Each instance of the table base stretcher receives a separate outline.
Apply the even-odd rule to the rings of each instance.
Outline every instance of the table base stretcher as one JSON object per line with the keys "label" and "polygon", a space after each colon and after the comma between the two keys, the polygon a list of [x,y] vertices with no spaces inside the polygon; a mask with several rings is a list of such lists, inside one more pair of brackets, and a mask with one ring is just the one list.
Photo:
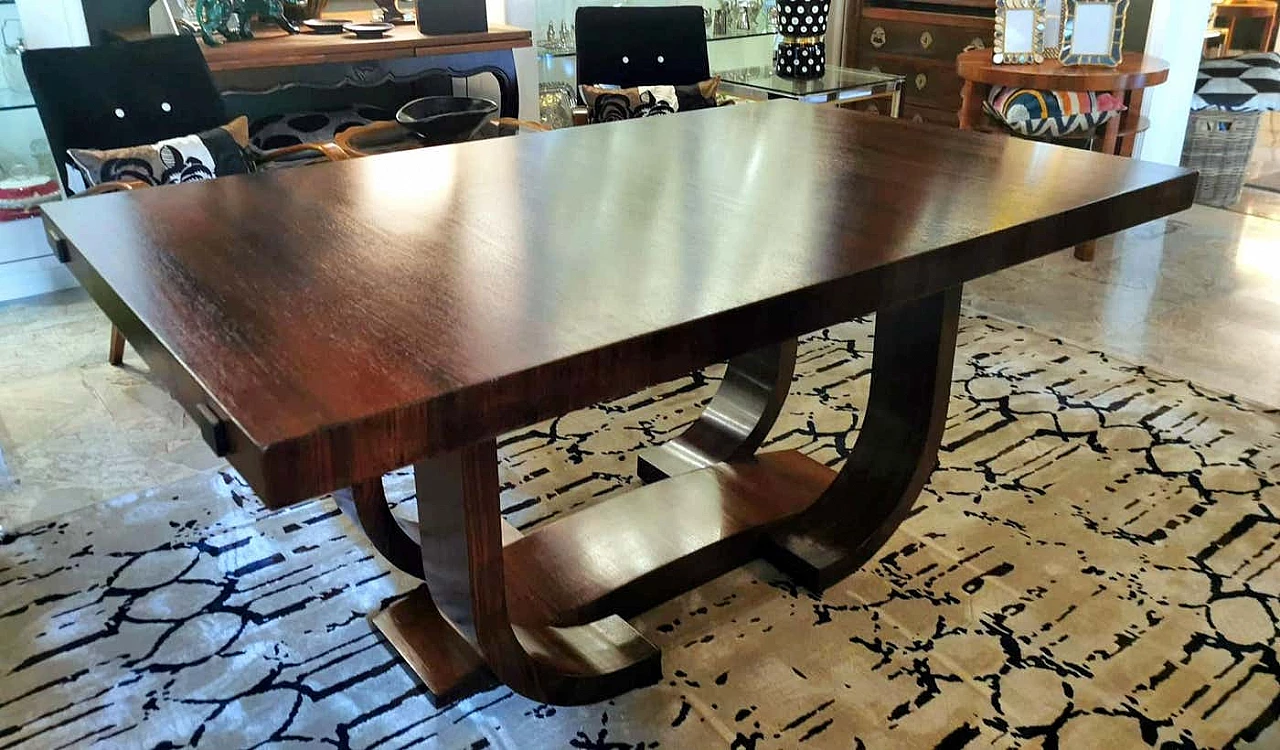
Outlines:
{"label": "table base stretcher", "polygon": [[441,704],[493,685],[495,677],[529,698],[564,705],[598,702],[661,680],[661,653],[625,620],[754,559],[763,557],[803,586],[819,592],[852,573],[879,549],[907,515],[934,466],[946,415],[960,301],[959,286],[878,312],[870,394],[857,445],[839,473],[795,451],[756,454],[787,397],[796,358],[794,338],[732,359],[719,389],[698,420],[671,442],[643,451],[638,462],[643,485],[523,536],[500,516],[496,442],[491,439],[415,464],[419,526],[400,525],[390,512],[379,479],[338,493],[339,504],[389,562],[425,582],[372,620]]}

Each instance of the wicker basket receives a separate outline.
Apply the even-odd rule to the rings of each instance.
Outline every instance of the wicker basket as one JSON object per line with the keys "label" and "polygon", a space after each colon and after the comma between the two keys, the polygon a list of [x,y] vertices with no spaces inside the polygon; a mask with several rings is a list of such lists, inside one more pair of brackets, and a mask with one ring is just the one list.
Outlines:
{"label": "wicker basket", "polygon": [[1261,112],[1242,112],[1236,113],[1213,110],[1203,110],[1191,113],[1181,159],[1182,166],[1199,170],[1200,176],[1195,202],[1216,207],[1225,207],[1235,204],[1239,199],[1246,180],[1246,173],[1258,135]]}

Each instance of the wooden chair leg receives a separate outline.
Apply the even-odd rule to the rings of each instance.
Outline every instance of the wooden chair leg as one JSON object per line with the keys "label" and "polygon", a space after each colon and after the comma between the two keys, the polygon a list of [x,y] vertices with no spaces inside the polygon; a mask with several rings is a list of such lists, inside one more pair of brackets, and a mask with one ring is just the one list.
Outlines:
{"label": "wooden chair leg", "polygon": [[852,573],[874,554],[905,519],[934,468],[947,414],[961,295],[958,287],[877,312],[870,393],[860,434],[842,470],[822,495],[794,522],[773,533],[764,556],[799,583],[819,592]]}
{"label": "wooden chair leg", "polygon": [[1097,240],[1092,240],[1075,246],[1073,254],[1076,259],[1082,261],[1089,262],[1094,260],[1096,253]]}
{"label": "wooden chair leg", "polygon": [[638,459],[638,474],[642,481],[649,483],[723,462],[750,458],[771,431],[789,391],[796,361],[797,340],[791,339],[730,359],[720,387],[699,418],[677,438],[641,452]]}
{"label": "wooden chair leg", "polygon": [[125,344],[125,339],[121,331],[113,324],[111,330],[109,357],[108,362],[114,366],[119,366],[122,364]]}

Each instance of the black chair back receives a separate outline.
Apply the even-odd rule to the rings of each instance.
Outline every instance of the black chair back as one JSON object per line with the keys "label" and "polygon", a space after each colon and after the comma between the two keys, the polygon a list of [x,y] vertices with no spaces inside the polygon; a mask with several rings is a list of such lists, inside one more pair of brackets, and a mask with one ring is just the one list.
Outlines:
{"label": "black chair back", "polygon": [[576,12],[577,78],[579,84],[614,84],[625,87],[649,85],[688,85],[710,78],[705,26],[701,6],[643,7],[579,7]]}
{"label": "black chair back", "polygon": [[228,120],[222,100],[196,40],[190,36],[170,36],[134,42],[120,42],[94,47],[34,49],[23,52],[22,63],[64,187],[67,182],[67,148],[111,149],[152,143],[160,140],[196,133],[220,126]]}

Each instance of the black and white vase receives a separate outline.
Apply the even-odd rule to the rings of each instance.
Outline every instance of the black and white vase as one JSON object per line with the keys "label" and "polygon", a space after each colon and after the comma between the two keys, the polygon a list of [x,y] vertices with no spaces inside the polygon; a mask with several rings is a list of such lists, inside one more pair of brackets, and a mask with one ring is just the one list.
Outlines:
{"label": "black and white vase", "polygon": [[774,71],[779,77],[806,79],[822,77],[825,73],[825,46],[824,39],[827,29],[827,21],[831,0],[778,0],[778,32],[780,37],[774,57]]}

